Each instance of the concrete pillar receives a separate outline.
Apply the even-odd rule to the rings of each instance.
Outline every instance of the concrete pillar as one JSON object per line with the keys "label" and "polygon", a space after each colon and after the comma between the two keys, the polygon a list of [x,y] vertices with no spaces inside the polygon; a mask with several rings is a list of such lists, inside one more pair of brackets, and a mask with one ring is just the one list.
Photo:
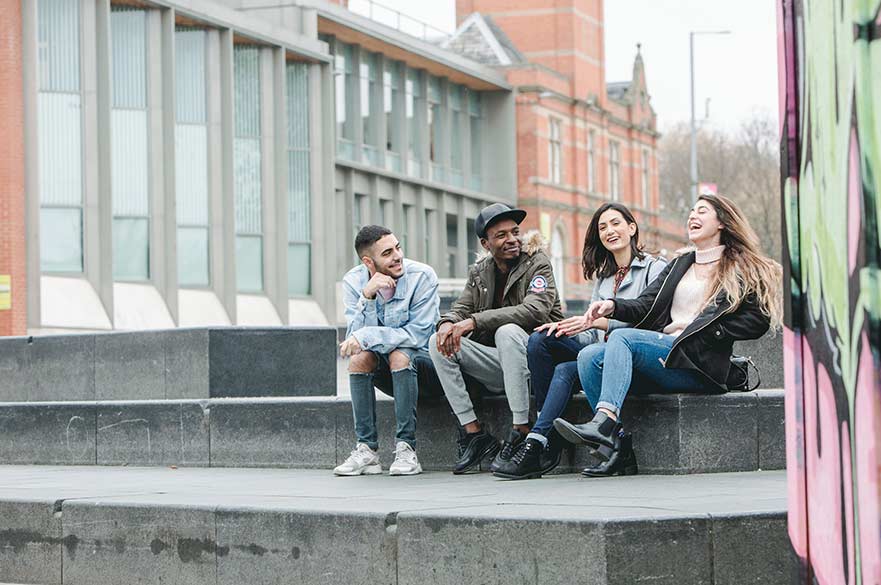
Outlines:
{"label": "concrete pillar", "polygon": [[0,124],[4,129],[4,137],[0,144],[0,335],[22,335],[26,333],[27,309],[27,291],[25,231],[25,170],[22,23],[22,3],[17,0],[7,0],[0,12]]}
{"label": "concrete pillar", "polygon": [[[216,206],[212,205],[212,231],[221,234],[221,249],[219,255],[225,262],[221,282],[214,283],[232,324],[237,322],[237,296],[235,254],[236,238],[235,234],[234,151],[234,140],[235,136],[234,111],[233,32],[227,29],[221,31],[219,36],[220,110],[221,164],[220,171],[222,188],[220,205]],[[220,214],[219,222],[215,229],[215,212]]]}

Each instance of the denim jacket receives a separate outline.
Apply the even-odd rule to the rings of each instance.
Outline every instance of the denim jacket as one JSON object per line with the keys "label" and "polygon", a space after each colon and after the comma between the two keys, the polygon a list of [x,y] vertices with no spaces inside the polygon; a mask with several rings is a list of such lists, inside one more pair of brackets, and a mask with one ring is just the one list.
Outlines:
{"label": "denim jacket", "polygon": [[389,354],[398,347],[417,349],[427,348],[430,335],[434,333],[435,325],[439,318],[438,280],[434,271],[430,266],[404,258],[404,273],[397,281],[394,296],[387,301],[378,293],[374,299],[366,299],[361,292],[371,278],[367,268],[362,264],[350,270],[343,277],[344,300],[347,329],[346,337],[353,336],[358,340],[362,349],[381,354]]}
{"label": "denim jacket", "polygon": [[[613,298],[626,299],[635,299],[654,281],[667,265],[667,261],[663,258],[646,255],[643,259],[633,258],[630,265],[630,269],[622,281],[616,295],[613,294],[615,275],[599,279],[594,285],[590,303]],[[602,342],[606,332],[591,329],[583,333],[580,341],[587,343]],[[608,333],[619,328],[632,327],[632,324],[609,318]]]}

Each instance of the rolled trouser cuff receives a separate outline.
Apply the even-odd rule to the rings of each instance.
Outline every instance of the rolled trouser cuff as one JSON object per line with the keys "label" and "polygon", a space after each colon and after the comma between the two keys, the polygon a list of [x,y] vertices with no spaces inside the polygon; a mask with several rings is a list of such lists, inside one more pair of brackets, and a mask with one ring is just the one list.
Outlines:
{"label": "rolled trouser cuff", "polygon": [[609,402],[601,401],[597,403],[596,411],[600,409],[600,408],[604,408],[614,413],[616,417],[620,415],[620,408]]}

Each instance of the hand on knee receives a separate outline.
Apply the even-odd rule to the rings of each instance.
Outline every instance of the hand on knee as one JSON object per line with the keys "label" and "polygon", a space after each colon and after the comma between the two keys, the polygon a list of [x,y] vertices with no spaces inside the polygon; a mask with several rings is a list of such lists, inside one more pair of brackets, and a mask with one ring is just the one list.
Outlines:
{"label": "hand on knee", "polygon": [[373,352],[367,351],[363,351],[351,357],[348,368],[349,373],[371,373],[376,369],[377,361]]}
{"label": "hand on knee", "polygon": [[395,349],[389,356],[389,365],[392,372],[394,372],[406,369],[410,366],[410,358],[406,353]]}

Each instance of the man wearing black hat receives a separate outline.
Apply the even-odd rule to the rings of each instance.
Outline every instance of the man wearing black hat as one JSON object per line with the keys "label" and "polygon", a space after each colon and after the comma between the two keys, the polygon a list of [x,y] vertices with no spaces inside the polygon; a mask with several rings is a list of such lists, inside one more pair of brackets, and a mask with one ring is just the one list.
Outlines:
{"label": "man wearing black hat", "polygon": [[[521,238],[519,226],[527,212],[497,203],[484,208],[476,218],[475,231],[488,254],[470,267],[465,290],[448,313],[441,317],[436,332],[429,341],[429,351],[446,396],[464,431],[459,440],[459,457],[452,473],[461,474],[473,469],[485,458],[495,457],[494,465],[511,457],[528,433],[529,392],[526,347],[529,333],[538,325],[563,318],[551,263],[543,249],[543,241],[537,232]],[[512,414],[513,430],[500,450],[499,441],[480,426],[462,376],[463,372],[483,383],[490,392],[506,394]]]}

